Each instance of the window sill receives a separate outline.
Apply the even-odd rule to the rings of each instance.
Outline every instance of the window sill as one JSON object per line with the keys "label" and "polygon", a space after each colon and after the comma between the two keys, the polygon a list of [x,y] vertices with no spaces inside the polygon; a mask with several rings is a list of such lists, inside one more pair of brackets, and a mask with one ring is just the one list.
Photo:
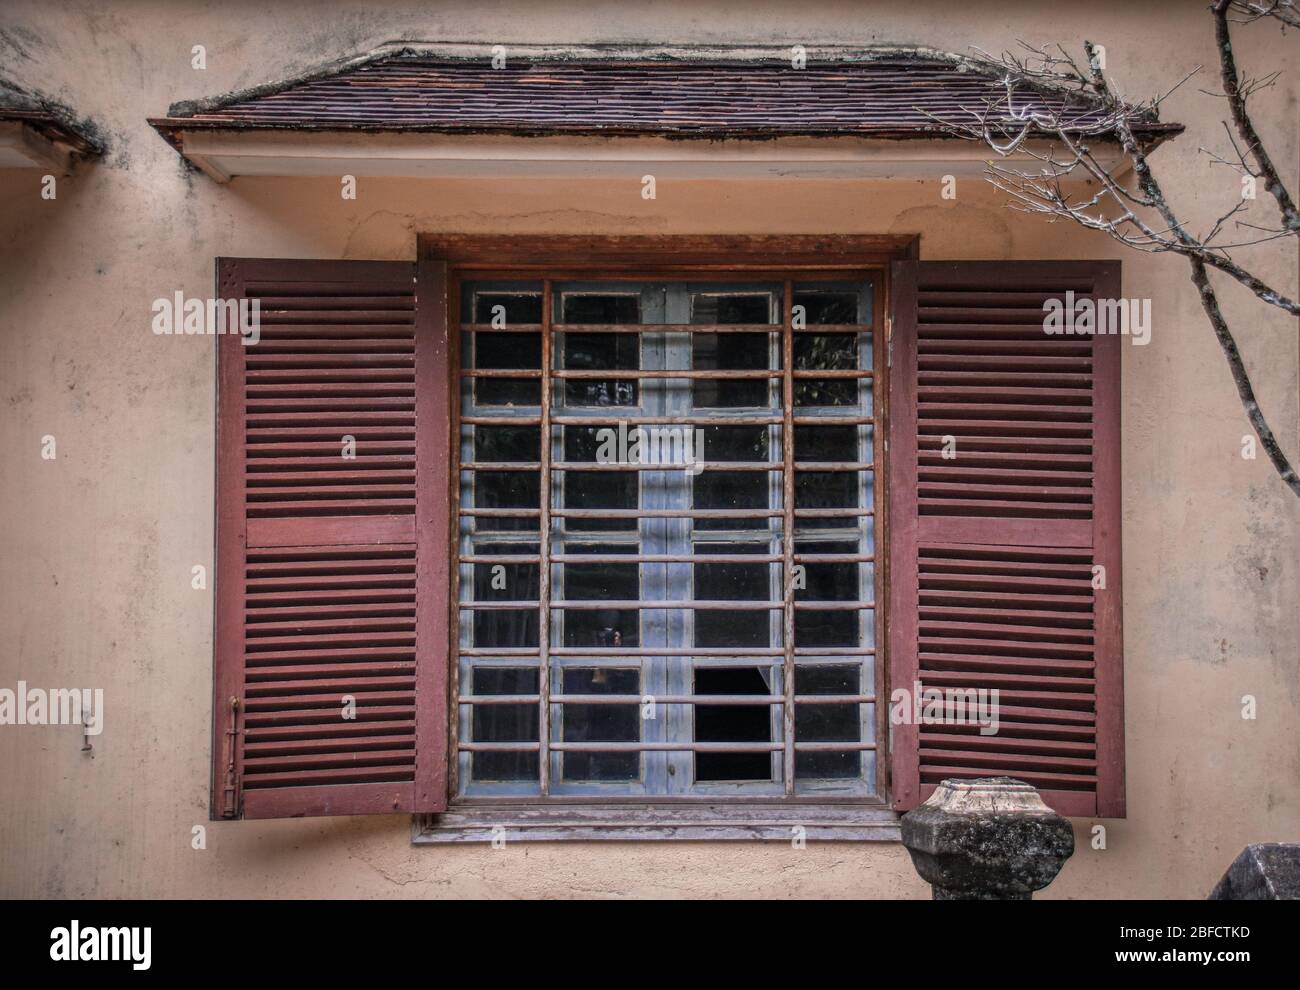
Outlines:
{"label": "window sill", "polygon": [[442,814],[414,816],[411,842],[417,845],[507,841],[793,841],[800,826],[807,841],[900,841],[900,817],[885,805],[806,804],[782,805],[551,805],[494,804],[458,806]]}

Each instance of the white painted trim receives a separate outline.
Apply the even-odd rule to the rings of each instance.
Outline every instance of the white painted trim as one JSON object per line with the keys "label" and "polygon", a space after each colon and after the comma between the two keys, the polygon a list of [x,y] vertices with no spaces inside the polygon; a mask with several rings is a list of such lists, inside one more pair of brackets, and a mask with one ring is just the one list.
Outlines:
{"label": "white painted trim", "polygon": [[[180,133],[185,156],[220,183],[236,176],[320,176],[526,178],[637,178],[650,172],[657,177],[696,179],[791,178],[940,179],[945,173],[960,177],[980,176],[990,155],[988,149],[974,142],[945,139],[890,140],[848,137],[794,137],[765,140],[721,140],[632,137],[465,135],[401,132],[381,133],[198,129]],[[1121,161],[1119,149],[1105,148],[1098,157],[1109,167]],[[1003,160],[1013,163],[1033,163],[1027,155],[1016,155]]]}

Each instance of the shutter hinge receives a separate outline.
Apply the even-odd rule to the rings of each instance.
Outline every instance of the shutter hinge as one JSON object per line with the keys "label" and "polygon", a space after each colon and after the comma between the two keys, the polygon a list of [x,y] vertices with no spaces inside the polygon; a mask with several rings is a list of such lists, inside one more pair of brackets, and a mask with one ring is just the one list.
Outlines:
{"label": "shutter hinge", "polygon": [[884,321],[884,328],[886,340],[887,358],[886,367],[892,367],[892,346],[893,342],[892,325],[892,316],[886,315]]}
{"label": "shutter hinge", "polygon": [[240,783],[237,765],[237,737],[239,733],[238,718],[240,703],[238,697],[232,697],[229,702],[230,710],[229,724],[226,730],[226,774],[222,814],[223,818],[239,818]]}

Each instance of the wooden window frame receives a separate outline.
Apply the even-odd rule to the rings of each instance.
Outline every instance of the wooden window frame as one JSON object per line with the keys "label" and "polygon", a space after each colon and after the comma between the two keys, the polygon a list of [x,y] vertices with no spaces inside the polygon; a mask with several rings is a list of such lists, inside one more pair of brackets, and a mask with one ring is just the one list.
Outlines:
{"label": "wooden window frame", "polygon": [[[439,814],[414,816],[413,841],[419,844],[490,840],[504,829],[508,840],[677,839],[761,839],[789,841],[795,826],[804,826],[812,838],[857,841],[898,839],[897,815],[891,810],[888,704],[888,545],[889,467],[885,441],[888,435],[890,318],[890,263],[918,257],[918,237],[863,235],[636,235],[630,236],[421,234],[418,238],[417,286],[445,268],[449,314],[446,392],[451,437],[457,435],[459,419],[457,305],[459,284],[465,279],[542,278],[549,279],[695,277],[715,272],[754,278],[798,279],[812,273],[864,277],[876,285],[872,317],[876,374],[873,401],[877,443],[875,492],[876,600],[876,796],[795,795],[783,798],[731,796],[676,797],[668,801],[634,797],[602,799],[556,797],[457,797],[451,784],[455,768],[449,766],[449,810]],[[448,670],[448,712],[457,711],[454,669]],[[448,752],[453,751],[458,719],[447,718]],[[449,589],[447,612],[456,607],[454,590]],[[453,667],[454,644],[448,642],[449,668]]]}

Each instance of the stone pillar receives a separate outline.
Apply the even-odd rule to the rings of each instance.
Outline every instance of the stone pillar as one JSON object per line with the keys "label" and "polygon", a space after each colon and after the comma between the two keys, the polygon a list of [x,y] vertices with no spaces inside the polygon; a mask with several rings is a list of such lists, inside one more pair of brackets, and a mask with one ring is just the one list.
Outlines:
{"label": "stone pillar", "polygon": [[1030,899],[1033,892],[1050,884],[1075,849],[1071,823],[1048,808],[1032,785],[1007,777],[943,781],[927,801],[902,817],[902,840],[922,878],[932,885],[934,899],[970,899],[977,900]]}
{"label": "stone pillar", "polygon": [[1210,895],[1210,900],[1300,900],[1300,844],[1270,843],[1248,845],[1233,862]]}

